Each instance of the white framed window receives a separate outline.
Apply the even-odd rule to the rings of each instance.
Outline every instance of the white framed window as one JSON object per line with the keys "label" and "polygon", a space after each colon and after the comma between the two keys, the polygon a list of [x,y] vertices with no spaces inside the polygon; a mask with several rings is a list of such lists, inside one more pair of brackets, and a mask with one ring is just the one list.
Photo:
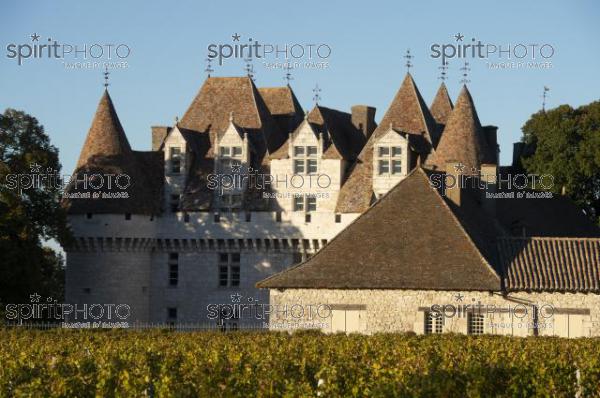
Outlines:
{"label": "white framed window", "polygon": [[376,153],[378,175],[398,175],[402,174],[403,165],[402,164],[402,153],[403,155],[402,146],[382,145],[381,146],[377,146]]}
{"label": "white framed window", "polygon": [[467,314],[467,333],[470,335],[480,335],[484,334],[484,326],[485,318],[483,314],[471,312]]}
{"label": "white framed window", "polygon": [[219,146],[219,162],[221,171],[225,172],[230,173],[241,166],[242,162],[242,146]]}
{"label": "white framed window", "polygon": [[301,195],[297,196],[294,196],[293,203],[293,207],[294,211],[298,211],[313,212],[317,210],[317,198],[313,195]]}
{"label": "white framed window", "polygon": [[218,278],[218,285],[221,287],[236,287],[240,285],[240,253],[219,253]]}
{"label": "white framed window", "polygon": [[293,170],[294,174],[316,174],[318,170],[318,164],[317,159],[318,151],[317,146],[294,146],[293,151],[294,158],[293,165]]}
{"label": "white framed window", "polygon": [[443,333],[444,322],[444,318],[443,313],[430,311],[426,311],[425,313],[424,334],[436,334]]}

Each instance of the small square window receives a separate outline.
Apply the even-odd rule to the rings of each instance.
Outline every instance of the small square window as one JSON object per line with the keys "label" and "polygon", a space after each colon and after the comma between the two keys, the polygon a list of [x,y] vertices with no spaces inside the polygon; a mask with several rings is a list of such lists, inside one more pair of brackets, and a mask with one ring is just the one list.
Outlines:
{"label": "small square window", "polygon": [[306,215],[305,213],[305,221],[306,223],[310,223],[311,221],[311,216],[308,212]]}
{"label": "small square window", "polygon": [[86,294],[90,294],[91,292],[91,288],[87,287],[85,288],[83,288],[83,292]]}
{"label": "small square window", "polygon": [[402,148],[400,147],[395,147],[397,146],[393,147],[392,148],[392,157],[397,157],[401,156],[402,152]]}
{"label": "small square window", "polygon": [[389,172],[389,161],[385,160],[380,160],[379,163],[379,169],[378,171],[379,175],[386,174],[390,173]]}
{"label": "small square window", "polygon": [[316,157],[317,155],[317,147],[315,146],[308,146],[307,149],[307,157]]}
{"label": "small square window", "polygon": [[306,149],[302,146],[295,146],[294,149],[294,156],[304,156],[305,150]]}
{"label": "small square window", "polygon": [[241,157],[242,155],[242,147],[238,146],[234,146],[233,148],[232,146],[232,156],[235,157]]}
{"label": "small square window", "polygon": [[310,174],[316,174],[317,172],[317,160],[308,160],[307,163],[307,173]]}
{"label": "small square window", "polygon": [[307,196],[306,200],[307,204],[307,212],[316,211],[317,207],[317,198],[314,196]]}
{"label": "small square window", "polygon": [[176,320],[177,318],[177,308],[173,307],[171,307],[167,309],[167,315],[169,320]]}
{"label": "small square window", "polygon": [[86,215],[86,219],[92,219],[93,215],[92,213],[87,213]]}
{"label": "small square window", "polygon": [[341,214],[335,214],[335,223],[341,223]]}
{"label": "small square window", "polygon": [[125,220],[131,220],[131,213],[125,213]]}
{"label": "small square window", "polygon": [[294,160],[294,174],[303,174],[305,171],[305,161],[303,160]]}
{"label": "small square window", "polygon": [[294,211],[303,211],[304,209],[304,198],[301,196],[297,196],[295,197],[294,198]]}
{"label": "small square window", "polygon": [[222,146],[219,151],[220,156],[223,157],[230,156],[231,152],[231,151],[230,147],[226,147]]}
{"label": "small square window", "polygon": [[479,313],[468,313],[467,316],[468,326],[467,330],[468,334],[473,335],[480,335],[484,334],[484,315]]}
{"label": "small square window", "polygon": [[378,149],[378,153],[380,157],[385,156],[389,156],[389,147],[379,147]]}
{"label": "small square window", "polygon": [[282,214],[279,210],[278,213],[277,211],[275,215],[276,221],[277,222],[282,222]]}

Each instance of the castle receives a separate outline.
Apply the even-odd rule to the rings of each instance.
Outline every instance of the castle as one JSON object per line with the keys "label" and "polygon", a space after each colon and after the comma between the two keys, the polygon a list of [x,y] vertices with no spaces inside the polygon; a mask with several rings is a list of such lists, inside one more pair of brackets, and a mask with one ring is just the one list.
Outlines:
{"label": "castle", "polygon": [[[130,146],[108,91],[103,93],[74,173],[90,177],[69,185],[69,193],[102,191],[102,195],[65,200],[75,241],[67,248],[66,299],[69,303],[127,303],[132,309],[130,321],[146,323],[211,322],[224,328],[263,323],[259,319],[211,311],[214,305],[231,303],[234,296],[255,303],[286,303],[320,301],[330,303],[335,313],[329,331],[442,330],[436,318],[422,308],[434,298],[449,299],[454,292],[501,295],[516,287],[518,291],[572,292],[589,298],[576,297],[577,306],[561,302],[561,308],[574,307],[578,323],[597,321],[600,270],[596,228],[564,196],[542,201],[486,199],[463,188],[431,188],[432,175],[463,177],[491,182],[497,191],[503,190],[494,177],[517,166],[500,167],[496,126],[481,126],[470,91],[464,86],[454,106],[443,83],[430,106],[426,105],[411,75],[407,74],[378,126],[373,106],[354,105],[349,113],[317,105],[305,114],[291,87],[257,88],[250,77],[208,77],[182,118],[172,126],[152,126],[152,152],[134,151]],[[542,253],[568,250],[566,270],[537,270],[547,264],[530,256],[530,244]],[[409,317],[383,308],[395,305],[398,294],[413,297]],[[543,284],[551,278],[544,272],[563,272],[556,283]],[[121,183],[106,187],[106,176],[119,176]],[[381,300],[367,316],[368,297]],[[509,267],[525,247],[519,269]],[[596,329],[579,325],[576,333],[584,334]],[[499,255],[511,257],[497,262]],[[432,291],[445,292],[438,297]]]}

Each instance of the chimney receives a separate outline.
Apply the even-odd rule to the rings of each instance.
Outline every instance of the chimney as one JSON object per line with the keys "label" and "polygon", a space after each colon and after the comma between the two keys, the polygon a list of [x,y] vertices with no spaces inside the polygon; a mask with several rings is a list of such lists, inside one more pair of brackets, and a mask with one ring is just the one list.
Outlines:
{"label": "chimney", "polygon": [[375,117],[376,108],[364,105],[355,105],[351,107],[351,117],[353,125],[358,129],[362,131],[367,140],[376,128]]}
{"label": "chimney", "polygon": [[152,149],[153,151],[157,151],[160,147],[164,139],[167,135],[170,130],[170,127],[164,126],[153,126],[151,127],[152,133]]}
{"label": "chimney", "polygon": [[497,191],[497,178],[498,168],[496,164],[481,164],[480,176],[481,184],[480,183],[482,199],[481,201],[483,209],[491,216],[495,217],[496,211],[496,199],[492,197],[488,198],[488,193],[494,195]]}
{"label": "chimney", "polygon": [[512,166],[518,168],[522,168],[521,159],[521,157],[525,148],[525,143],[521,142],[515,142],[513,145],[513,155]]}
{"label": "chimney", "polygon": [[462,178],[466,167],[457,161],[448,161],[445,165],[446,176],[445,181],[445,195],[447,198],[449,200],[459,207],[461,206],[461,190]]}

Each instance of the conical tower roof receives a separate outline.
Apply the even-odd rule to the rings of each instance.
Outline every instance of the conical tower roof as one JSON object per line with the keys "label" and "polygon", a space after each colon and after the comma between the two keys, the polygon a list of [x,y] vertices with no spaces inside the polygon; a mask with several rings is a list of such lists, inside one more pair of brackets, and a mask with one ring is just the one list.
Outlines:
{"label": "conical tower roof", "polygon": [[111,156],[131,156],[131,148],[118,117],[109,93],[106,89],[101,98],[83,147],[77,164],[77,168],[85,166],[93,157],[98,156],[104,157]]}
{"label": "conical tower roof", "polygon": [[434,154],[431,158],[431,163],[437,166],[439,169],[444,170],[446,162],[453,161],[462,163],[465,167],[466,174],[477,174],[488,153],[487,146],[480,122],[470,93],[466,86],[463,86],[456,103],[455,107],[449,116],[438,146]]}
{"label": "conical tower roof", "polygon": [[438,90],[431,106],[431,113],[437,123],[440,124],[445,125],[449,116],[453,109],[453,105],[448,93],[445,83],[442,83]]}
{"label": "conical tower roof", "polygon": [[373,133],[363,148],[357,161],[354,165],[347,180],[343,186],[338,199],[337,212],[361,212],[366,210],[370,205],[373,195],[372,188],[373,168],[372,164],[374,144],[388,131],[391,126],[396,130],[415,135],[423,135],[430,147],[437,145],[438,140],[436,123],[424,101],[410,73],[407,73],[399,89],[378,126]]}

